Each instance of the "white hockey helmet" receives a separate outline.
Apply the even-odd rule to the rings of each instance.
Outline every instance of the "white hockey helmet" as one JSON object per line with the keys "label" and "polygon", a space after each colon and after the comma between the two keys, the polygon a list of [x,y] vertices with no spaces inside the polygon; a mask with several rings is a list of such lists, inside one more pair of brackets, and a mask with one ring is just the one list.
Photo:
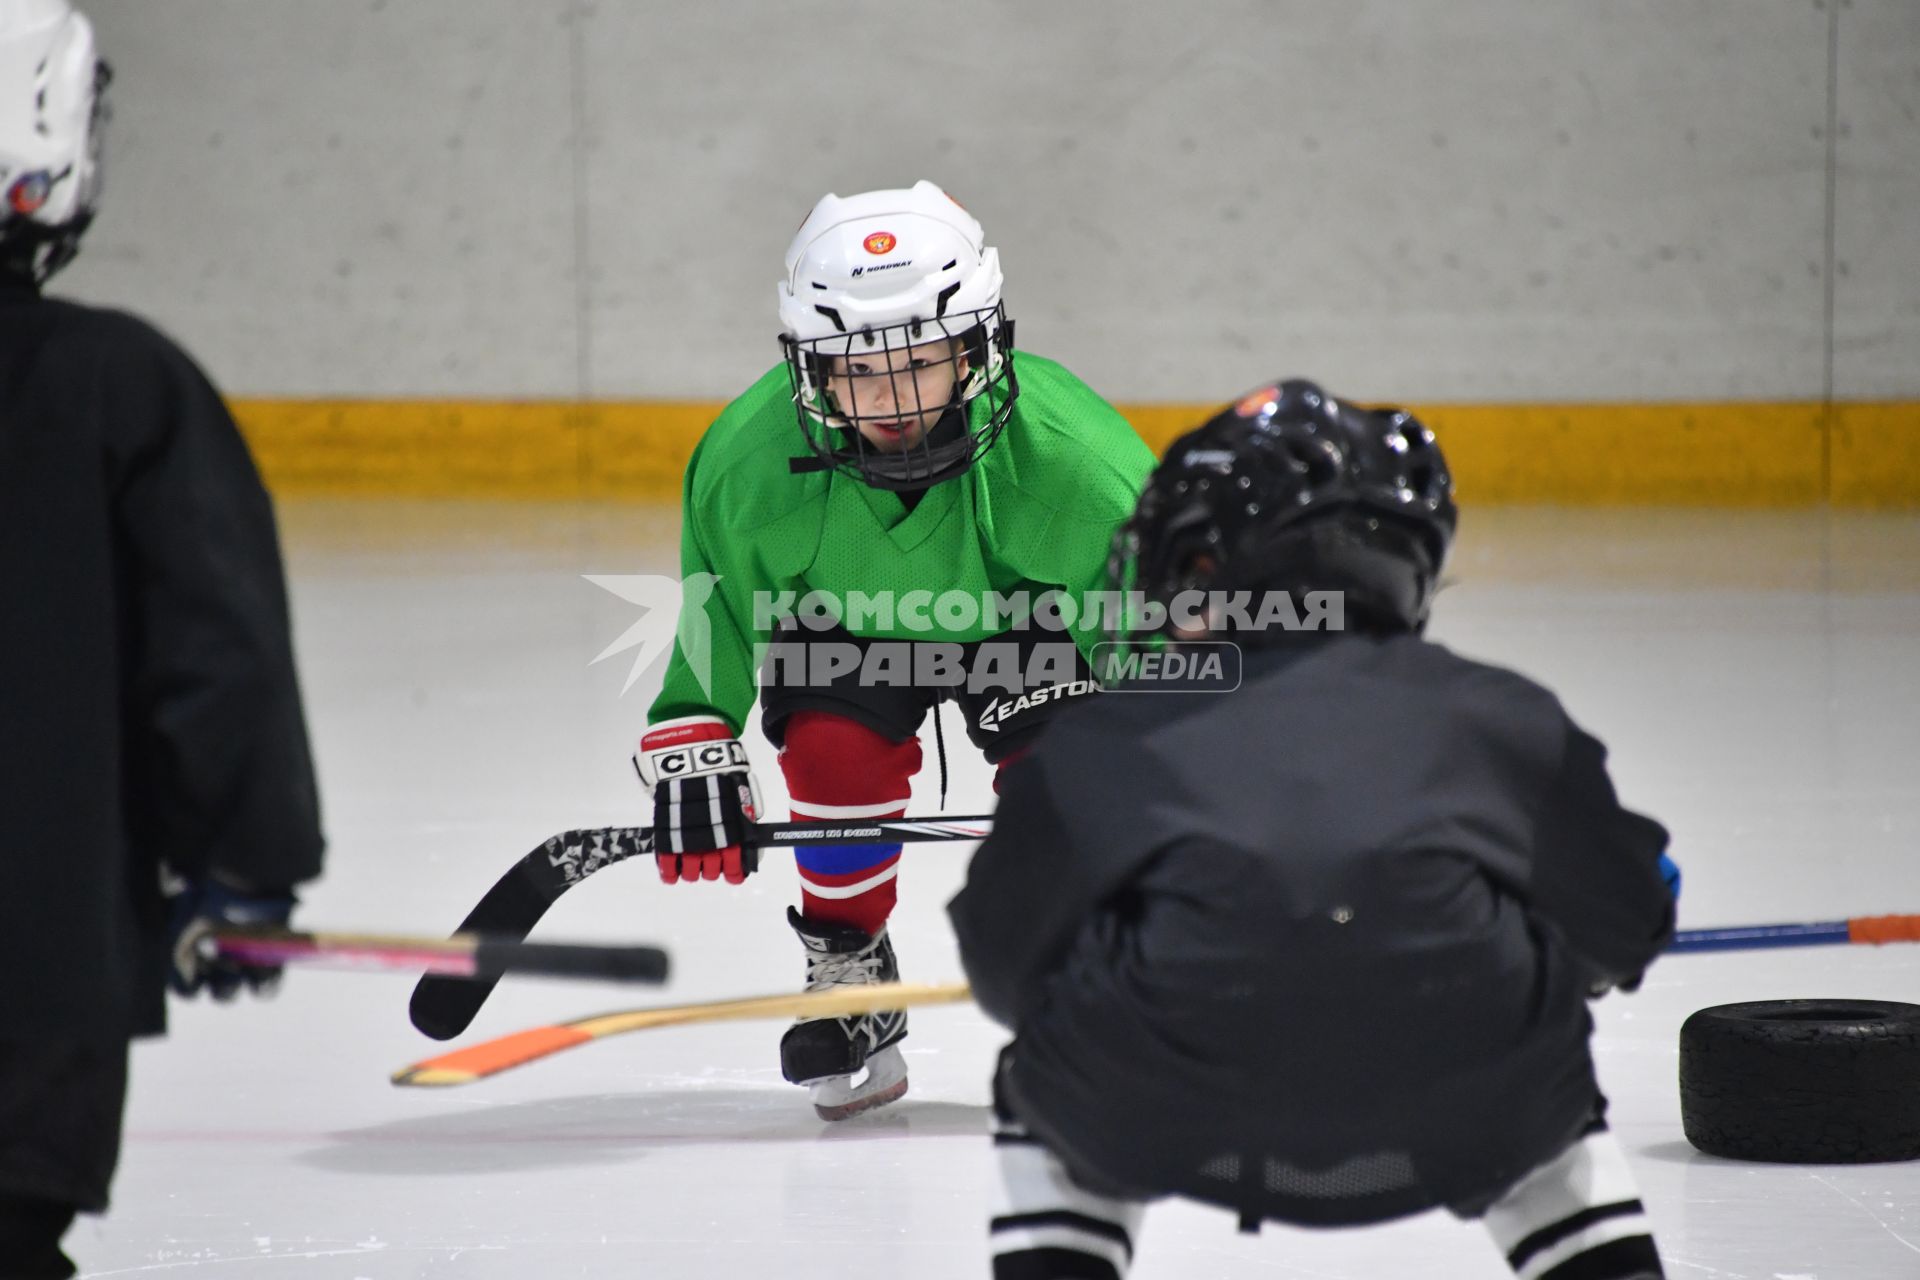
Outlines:
{"label": "white hockey helmet", "polygon": [[111,73],[97,55],[92,25],[66,0],[0,0],[0,251],[9,269],[25,270],[40,282],[69,261],[94,213],[100,189],[100,140],[105,117],[104,90]]}
{"label": "white hockey helmet", "polygon": [[[1011,368],[1012,328],[1001,305],[1002,274],[997,250],[987,245],[979,222],[934,183],[922,179],[911,187],[821,198],[800,227],[785,256],[786,273],[777,290],[782,333],[800,423],[820,467],[845,471],[882,488],[918,489],[964,472],[997,438],[1010,416],[1017,389]],[[825,358],[888,353],[945,339],[960,339],[969,370],[957,383],[945,430],[930,432],[916,448],[884,455],[867,446],[844,409],[825,391]]]}

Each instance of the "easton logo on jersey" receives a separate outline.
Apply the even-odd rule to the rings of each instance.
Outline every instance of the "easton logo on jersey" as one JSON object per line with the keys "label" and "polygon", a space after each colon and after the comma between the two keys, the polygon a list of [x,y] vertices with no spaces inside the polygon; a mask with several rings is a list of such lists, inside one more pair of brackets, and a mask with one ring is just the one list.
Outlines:
{"label": "easton logo on jersey", "polygon": [[1059,701],[1099,692],[1101,688],[1094,680],[1076,680],[1069,682],[1040,688],[1015,699],[1004,701],[997,697],[990,701],[976,722],[979,729],[990,732],[999,732],[1003,724],[1022,711],[1053,701]]}
{"label": "easton logo on jersey", "polygon": [[897,239],[891,232],[879,231],[868,235],[863,242],[863,246],[869,253],[877,256],[886,254],[892,251],[897,245]]}

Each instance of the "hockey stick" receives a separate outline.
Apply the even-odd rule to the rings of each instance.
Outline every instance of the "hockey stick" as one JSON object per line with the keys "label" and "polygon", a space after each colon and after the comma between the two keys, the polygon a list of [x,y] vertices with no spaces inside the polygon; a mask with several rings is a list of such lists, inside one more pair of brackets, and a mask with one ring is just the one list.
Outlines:
{"label": "hockey stick", "polygon": [[1854,943],[1877,945],[1894,942],[1920,942],[1920,915],[1883,915],[1817,922],[1740,926],[1679,931],[1668,953],[1760,949]]}
{"label": "hockey stick", "polygon": [[[553,836],[520,858],[485,892],[459,925],[457,933],[480,933],[516,941],[524,940],[554,902],[572,886],[602,868],[651,849],[651,830],[639,828],[574,829]],[[429,1037],[445,1040],[461,1034],[471,1023],[497,983],[497,976],[464,979],[428,974],[417,983],[410,1000],[409,1015],[414,1026]]]}
{"label": "hockey stick", "polygon": [[[479,900],[459,926],[459,933],[481,933],[512,941],[524,940],[555,901],[574,885],[600,869],[628,858],[653,853],[650,828],[575,829],[553,836],[518,860]],[[992,816],[962,816],[923,821],[878,820],[861,823],[835,822],[755,824],[749,841],[756,846],[798,846],[841,843],[881,843],[984,839],[991,829]],[[411,997],[409,1012],[413,1025],[429,1037],[446,1041],[468,1029],[498,981],[498,975],[467,978],[429,974],[420,980]]]}
{"label": "hockey stick", "polygon": [[658,947],[528,943],[484,935],[458,934],[449,939],[393,935],[296,931],[272,928],[227,928],[211,932],[206,942],[216,954],[246,963],[268,965],[295,963],[331,964],[373,970],[395,970],[496,979],[506,973],[630,982],[661,983],[669,973],[668,953]]}
{"label": "hockey stick", "polygon": [[930,1005],[960,1003],[972,998],[966,984],[926,985],[891,983],[802,994],[784,994],[624,1011],[531,1029],[422,1061],[393,1073],[392,1083],[402,1086],[449,1086],[470,1083],[593,1040],[664,1026],[744,1019],[851,1016]]}
{"label": "hockey stick", "polygon": [[[392,1076],[394,1084],[446,1086],[471,1083],[585,1043],[623,1033],[671,1025],[739,1018],[842,1016],[970,999],[964,984],[928,987],[879,984],[867,987],[790,996],[767,996],[722,1002],[616,1012],[533,1029],[484,1042],[403,1068]],[[1668,948],[1669,953],[1851,943],[1920,942],[1920,915],[1893,915],[1829,922],[1746,926],[1680,931]]]}

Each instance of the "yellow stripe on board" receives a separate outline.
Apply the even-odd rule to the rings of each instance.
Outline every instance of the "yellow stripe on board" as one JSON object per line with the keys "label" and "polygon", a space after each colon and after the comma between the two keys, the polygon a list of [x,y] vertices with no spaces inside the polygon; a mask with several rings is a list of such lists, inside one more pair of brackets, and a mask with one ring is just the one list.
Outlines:
{"label": "yellow stripe on board", "polygon": [[[1825,496],[1845,507],[1920,507],[1920,403],[1733,403],[1413,406],[1439,436],[1453,467],[1463,503],[1789,507],[1815,505]],[[677,499],[684,465],[700,435],[722,406],[717,402],[525,402],[241,400],[233,409],[275,494],[542,498]],[[1215,409],[1216,405],[1120,405],[1155,452]]]}
{"label": "yellow stripe on board", "polygon": [[1857,403],[1835,404],[1832,437],[1832,499],[1837,506],[1880,509],[1920,506],[1920,405],[1913,402]]}

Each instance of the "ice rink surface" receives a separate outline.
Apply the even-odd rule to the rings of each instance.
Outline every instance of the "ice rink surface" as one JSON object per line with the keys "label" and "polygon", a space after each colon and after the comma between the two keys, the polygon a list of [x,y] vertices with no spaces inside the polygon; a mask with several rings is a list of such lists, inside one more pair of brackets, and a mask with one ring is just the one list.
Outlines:
{"label": "ice rink surface", "polygon": [[[907,1101],[871,1116],[828,1127],[777,1074],[777,1023],[653,1031],[595,1044],[461,1090],[396,1090],[389,1072],[442,1049],[409,1027],[406,977],[303,970],[268,1004],[176,1007],[172,1038],[136,1050],[126,1148],[110,1215],[77,1225],[68,1244],[88,1277],[745,1277],[938,1280],[985,1276],[986,1079],[1002,1034],[970,1007],[914,1013]],[[1610,747],[1623,797],[1669,824],[1687,877],[1683,927],[1920,910],[1920,518],[1854,515],[1468,509],[1433,637],[1546,682]],[[282,504],[302,666],[332,848],[327,878],[308,892],[301,922],[315,928],[444,932],[518,855],[562,828],[645,822],[647,808],[626,760],[660,670],[621,697],[627,659],[588,664],[639,612],[581,576],[672,572],[677,513],[623,506],[305,501]],[[1920,1276],[1920,1166],[1746,1166],[1699,1155],[1682,1138],[1675,1081],[1678,1025],[1695,1008],[1731,1001],[1794,996],[1920,1000],[1920,947],[1680,956],[1657,965],[1641,993],[1596,1006],[1601,1074],[1673,1276],[1689,1280],[1893,1280]],[[537,938],[660,942],[674,951],[678,974],[665,990],[508,980],[467,1039],[633,1005],[797,989],[801,957],[781,914],[797,898],[790,854],[743,886],[661,886],[648,865],[612,867],[558,904]],[[1435,1214],[1368,1231],[1236,1233],[1227,1214],[1170,1202],[1150,1211],[1133,1274],[1144,1279],[1463,1280],[1508,1274],[1481,1229]],[[909,848],[893,932],[907,979],[960,976],[942,907],[963,877],[964,845]],[[950,813],[988,805],[988,774],[949,719]],[[913,812],[935,812],[939,782],[930,750]],[[755,735],[759,780],[782,803],[778,765]]]}

